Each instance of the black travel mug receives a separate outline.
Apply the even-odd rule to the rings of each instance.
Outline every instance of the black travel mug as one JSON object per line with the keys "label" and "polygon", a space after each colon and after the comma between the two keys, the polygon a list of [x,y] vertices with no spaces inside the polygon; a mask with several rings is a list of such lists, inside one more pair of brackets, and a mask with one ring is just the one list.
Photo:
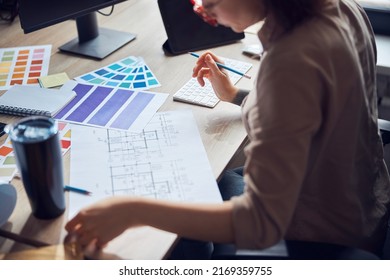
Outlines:
{"label": "black travel mug", "polygon": [[60,216],[65,210],[65,205],[62,156],[59,136],[57,122],[51,118],[34,116],[21,119],[19,122],[12,124],[6,126],[5,131],[9,134],[14,151],[17,166],[21,175],[22,181],[30,203],[33,215],[37,218],[42,219],[51,219]]}

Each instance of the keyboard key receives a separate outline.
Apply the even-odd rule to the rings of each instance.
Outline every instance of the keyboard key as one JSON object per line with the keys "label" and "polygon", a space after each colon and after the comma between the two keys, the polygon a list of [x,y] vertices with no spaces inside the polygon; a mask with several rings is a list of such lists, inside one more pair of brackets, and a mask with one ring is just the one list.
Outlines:
{"label": "keyboard key", "polygon": [[[201,87],[195,78],[191,78],[186,84],[173,95],[173,100],[212,108],[216,106],[220,100],[218,98],[215,94],[213,89],[209,81],[205,79],[205,86]],[[252,66],[252,64],[236,60],[224,58],[224,61],[226,65],[235,69],[241,72],[246,73]],[[227,71],[228,74],[233,84],[236,84],[240,80],[241,76],[237,74]]]}

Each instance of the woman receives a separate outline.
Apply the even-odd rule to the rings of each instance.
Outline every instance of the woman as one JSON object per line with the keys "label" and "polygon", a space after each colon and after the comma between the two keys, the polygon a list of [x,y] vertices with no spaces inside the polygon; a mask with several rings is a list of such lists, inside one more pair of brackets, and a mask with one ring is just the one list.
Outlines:
{"label": "woman", "polygon": [[[131,197],[117,197],[108,199],[83,210],[65,226],[68,231],[76,234],[81,245],[93,243],[100,247],[130,227],[145,225],[176,233],[182,237],[200,240],[234,244],[240,248],[262,248],[270,246],[282,239],[321,241],[357,247],[377,253],[382,245],[384,229],[389,201],[389,182],[376,121],[375,70],[375,42],[368,20],[362,9],[352,0],[203,0],[203,7],[208,16],[238,32],[257,22],[265,19],[265,23],[259,33],[259,37],[265,49],[254,88],[249,94],[241,91],[231,84],[227,76],[214,62],[220,60],[208,51],[198,59],[193,75],[203,86],[205,78],[209,79],[221,100],[241,104],[245,124],[250,142],[246,148],[246,160],[244,170],[245,191],[233,190],[237,195],[222,204],[193,205]],[[226,199],[232,196],[221,184],[221,189]]]}

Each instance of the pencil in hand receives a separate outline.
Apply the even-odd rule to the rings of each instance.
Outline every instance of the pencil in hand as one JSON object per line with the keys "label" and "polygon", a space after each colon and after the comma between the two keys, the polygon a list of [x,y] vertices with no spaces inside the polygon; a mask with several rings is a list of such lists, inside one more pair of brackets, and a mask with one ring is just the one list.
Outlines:
{"label": "pencil in hand", "polygon": [[74,187],[66,185],[64,187],[65,192],[66,191],[71,191],[77,193],[88,195],[92,195],[92,192],[79,188]]}
{"label": "pencil in hand", "polygon": [[[251,76],[248,75],[237,70],[227,66],[218,62],[216,62],[217,66],[220,68],[222,68],[237,74],[249,79],[251,79]],[[199,58],[199,55],[195,53],[191,52],[190,53],[191,55],[197,58]]]}

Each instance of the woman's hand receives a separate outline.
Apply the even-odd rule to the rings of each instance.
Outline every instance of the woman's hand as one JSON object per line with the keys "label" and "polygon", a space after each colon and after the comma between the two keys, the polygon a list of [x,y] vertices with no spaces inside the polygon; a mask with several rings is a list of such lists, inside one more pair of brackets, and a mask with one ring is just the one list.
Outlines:
{"label": "woman's hand", "polygon": [[209,51],[207,51],[201,55],[198,59],[196,64],[193,70],[193,77],[196,77],[200,85],[204,87],[205,83],[204,78],[207,78],[210,82],[215,92],[219,99],[228,102],[232,102],[236,95],[238,90],[231,82],[225,70],[221,69],[217,66],[216,62],[223,63],[219,58]]}
{"label": "woman's hand", "polygon": [[65,228],[70,235],[74,235],[78,243],[83,247],[94,246],[101,248],[105,246],[110,241],[121,234],[130,227],[138,225],[135,220],[136,214],[132,212],[133,200],[129,197],[114,197],[102,201],[95,204],[82,210],[72,219],[66,224]]}
{"label": "woman's hand", "polygon": [[234,236],[232,222],[232,203],[228,202],[212,204],[196,204],[184,202],[175,202],[136,197],[124,196],[126,197],[113,197],[94,204],[82,210],[66,224],[65,228],[69,234],[66,239],[69,239],[81,245],[83,251],[94,251],[103,247],[110,241],[128,229],[133,227],[147,225],[155,228],[174,233],[180,236],[188,238],[223,243],[234,242]]}

